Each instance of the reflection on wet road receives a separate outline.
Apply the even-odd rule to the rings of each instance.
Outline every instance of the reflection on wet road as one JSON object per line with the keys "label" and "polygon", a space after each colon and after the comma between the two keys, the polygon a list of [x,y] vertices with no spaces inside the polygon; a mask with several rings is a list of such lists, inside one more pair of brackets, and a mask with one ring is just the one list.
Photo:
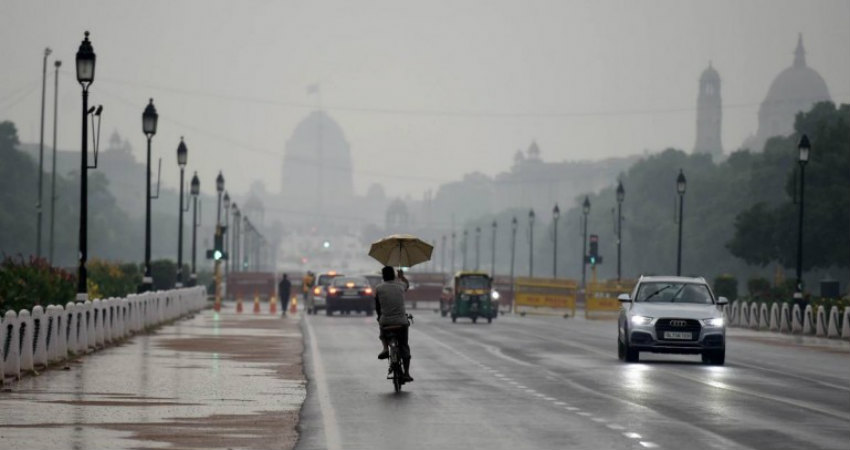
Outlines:
{"label": "reflection on wet road", "polygon": [[190,319],[165,326],[153,334],[139,335],[126,343],[84,357],[67,365],[69,370],[49,370],[36,377],[27,377],[0,396],[0,448],[94,449],[99,448],[165,448],[171,446],[186,448],[289,448],[296,438],[293,428],[305,391],[300,360],[302,344],[296,319],[281,319],[275,316],[236,315],[228,312],[217,313],[207,310]]}
{"label": "reflection on wet road", "polygon": [[300,449],[339,448],[484,448],[488,449],[555,448],[598,449],[606,448],[779,449],[817,448],[846,450],[850,437],[850,344],[793,342],[794,338],[739,330],[730,331],[726,366],[701,365],[698,356],[641,354],[641,363],[627,365],[616,358],[616,326],[613,322],[555,318],[502,316],[492,324],[453,323],[432,313],[420,311],[411,332],[414,382],[400,395],[393,394],[391,384],[383,379],[387,365],[375,358],[379,349],[374,318],[309,316],[305,326],[308,349],[306,363],[311,384],[302,415]]}

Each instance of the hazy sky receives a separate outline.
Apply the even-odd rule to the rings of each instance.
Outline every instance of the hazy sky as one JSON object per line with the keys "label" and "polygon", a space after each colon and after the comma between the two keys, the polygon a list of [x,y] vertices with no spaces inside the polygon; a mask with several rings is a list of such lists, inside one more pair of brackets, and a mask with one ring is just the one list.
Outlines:
{"label": "hazy sky", "polygon": [[[90,102],[104,105],[103,140],[115,129],[131,141],[138,160],[143,160],[145,148],[140,116],[149,96],[154,98],[161,119],[154,142],[154,157],[164,158],[163,184],[177,185],[176,148],[182,134],[189,148],[189,171],[198,170],[205,190],[211,188],[217,170],[223,169],[230,191],[244,192],[254,179],[262,179],[271,191],[278,191],[285,142],[298,122],[319,102],[305,87],[319,82],[324,106],[343,128],[353,153],[355,188],[361,193],[374,181],[382,182],[390,195],[410,194],[418,198],[423,190],[476,169],[492,175],[508,168],[514,152],[537,139],[545,160],[595,159],[675,146],[689,150],[693,147],[698,76],[711,60],[721,76],[724,106],[723,141],[726,151],[736,148],[756,127],[756,113],[774,75],[791,64],[798,31],[803,33],[809,64],[823,76],[835,101],[850,102],[850,0],[836,1],[484,1],[318,1],[76,1],[0,0],[0,120],[14,120],[24,141],[38,142],[42,54],[46,45],[54,49],[53,57],[64,61],[60,75],[59,148],[80,148],[80,89],[75,80],[73,58],[85,31],[89,30],[98,61]],[[47,123],[52,124],[52,77],[49,81]],[[51,124],[45,131],[47,145],[51,143]]]}

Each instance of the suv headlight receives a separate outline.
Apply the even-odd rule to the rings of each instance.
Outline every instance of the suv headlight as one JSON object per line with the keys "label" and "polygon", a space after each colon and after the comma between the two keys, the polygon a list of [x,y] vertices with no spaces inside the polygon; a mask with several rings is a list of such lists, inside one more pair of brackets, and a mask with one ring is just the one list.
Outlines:
{"label": "suv headlight", "polygon": [[721,317],[716,317],[718,318],[713,318],[703,319],[702,322],[704,326],[709,327],[714,327],[716,328],[723,327],[725,322],[723,318]]}
{"label": "suv headlight", "polygon": [[647,325],[651,324],[651,323],[653,319],[654,318],[645,316],[636,315],[631,317],[631,323],[634,325]]}

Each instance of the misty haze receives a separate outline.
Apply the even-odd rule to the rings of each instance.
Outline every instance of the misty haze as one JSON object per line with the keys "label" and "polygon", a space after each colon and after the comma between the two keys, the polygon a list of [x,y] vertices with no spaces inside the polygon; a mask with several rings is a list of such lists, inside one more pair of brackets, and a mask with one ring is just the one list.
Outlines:
{"label": "misty haze", "polygon": [[850,435],[850,100],[850,1],[582,1],[354,2],[340,1],[23,2],[0,0],[0,198],[0,448],[637,448],[846,448]]}

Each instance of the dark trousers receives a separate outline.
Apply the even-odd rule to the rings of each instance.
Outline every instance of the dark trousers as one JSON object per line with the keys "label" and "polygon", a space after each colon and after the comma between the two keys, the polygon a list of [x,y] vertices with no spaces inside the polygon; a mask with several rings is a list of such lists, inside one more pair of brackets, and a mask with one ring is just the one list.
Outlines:
{"label": "dark trousers", "polygon": [[410,347],[408,341],[408,326],[402,326],[398,328],[384,329],[382,327],[380,336],[382,340],[386,340],[388,342],[391,337],[395,336],[397,339],[401,356],[403,360],[409,361],[411,357]]}

